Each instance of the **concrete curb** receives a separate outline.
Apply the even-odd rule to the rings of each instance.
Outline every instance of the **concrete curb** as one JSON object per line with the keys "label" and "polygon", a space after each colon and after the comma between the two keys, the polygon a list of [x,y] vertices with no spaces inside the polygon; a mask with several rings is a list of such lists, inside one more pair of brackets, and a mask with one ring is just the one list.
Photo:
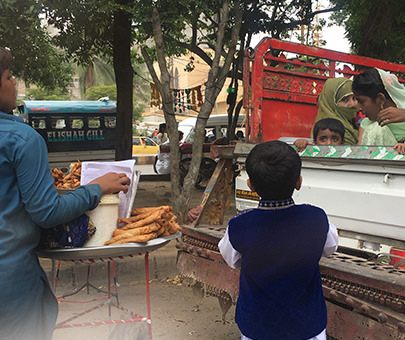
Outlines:
{"label": "concrete curb", "polygon": [[170,181],[170,174],[161,175],[155,174],[142,174],[140,177],[140,181],[156,182],[161,181]]}
{"label": "concrete curb", "polygon": [[[161,279],[174,277],[178,274],[176,265],[177,255],[176,241],[173,240],[163,247],[153,251],[149,255],[149,279]],[[57,295],[62,294],[61,289],[64,291],[78,288],[86,283],[89,265],[84,263],[64,261],[61,261],[57,284]],[[124,284],[145,280],[145,259],[143,255],[132,258],[126,258],[115,261],[115,268],[117,283]],[[107,272],[108,266],[106,262],[97,262],[90,265],[90,278],[89,282],[96,287],[107,285]],[[58,261],[54,261],[55,271],[52,270],[52,260],[41,258],[40,263],[47,275],[52,288],[54,288],[54,285]],[[111,278],[113,274],[113,267],[111,264]]]}

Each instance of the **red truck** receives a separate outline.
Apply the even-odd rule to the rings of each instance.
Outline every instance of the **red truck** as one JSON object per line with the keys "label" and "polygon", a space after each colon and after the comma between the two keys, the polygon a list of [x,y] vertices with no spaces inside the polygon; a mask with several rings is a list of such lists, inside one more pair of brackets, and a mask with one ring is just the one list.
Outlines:
{"label": "red truck", "polygon": [[[331,222],[337,226],[339,234],[339,250],[331,257],[322,259],[320,263],[324,294],[328,310],[327,338],[348,340],[361,339],[373,340],[388,339],[405,339],[405,225],[400,206],[405,200],[405,156],[398,154],[392,147],[376,146],[309,146],[301,155],[302,162],[303,188],[293,196],[297,203],[308,203],[322,207],[326,211]],[[294,43],[265,38],[253,49],[248,50],[245,56],[244,77],[244,103],[247,119],[246,133],[247,141],[233,146],[211,146],[212,157],[220,159],[201,200],[202,212],[198,220],[191,225],[183,226],[182,236],[176,245],[179,249],[177,266],[181,277],[193,285],[193,291],[218,298],[224,316],[237,300],[239,272],[227,266],[220,255],[217,244],[224,233],[226,226],[224,215],[228,207],[233,175],[232,167],[236,161],[240,169],[240,175],[236,177],[235,190],[236,209],[241,210],[257,206],[258,197],[246,187],[245,158],[256,143],[274,139],[300,137],[308,138],[317,112],[316,100],[327,78],[344,76],[351,78],[363,70],[372,67],[377,67],[397,74],[400,81],[404,83],[405,66],[372,59]]]}

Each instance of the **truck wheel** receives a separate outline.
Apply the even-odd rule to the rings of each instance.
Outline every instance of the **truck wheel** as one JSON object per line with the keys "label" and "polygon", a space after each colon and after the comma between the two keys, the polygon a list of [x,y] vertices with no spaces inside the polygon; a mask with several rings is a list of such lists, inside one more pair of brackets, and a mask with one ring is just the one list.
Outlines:
{"label": "truck wheel", "polygon": [[181,159],[179,167],[180,177],[180,183],[183,187],[184,182],[184,178],[185,178],[188,172],[190,166],[191,158],[186,158],[182,160]]}
{"label": "truck wheel", "polygon": [[158,159],[157,155],[154,156],[153,169],[156,174],[158,174],[158,172],[156,168],[156,164]]}
{"label": "truck wheel", "polygon": [[[212,175],[216,167],[216,163],[213,159],[207,158],[203,158],[201,162],[199,172],[195,186],[198,189],[204,189],[208,183],[208,182]],[[191,162],[191,158],[185,158],[180,163],[180,182],[183,186],[185,176],[187,175]]]}
{"label": "truck wheel", "polygon": [[205,189],[215,169],[217,164],[213,159],[209,158],[203,158],[200,166],[199,173],[195,187],[199,189]]}

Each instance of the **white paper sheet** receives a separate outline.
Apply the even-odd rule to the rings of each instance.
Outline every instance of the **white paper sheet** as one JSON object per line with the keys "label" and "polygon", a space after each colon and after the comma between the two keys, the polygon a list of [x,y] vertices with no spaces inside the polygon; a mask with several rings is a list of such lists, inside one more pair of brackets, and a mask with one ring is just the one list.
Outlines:
{"label": "white paper sheet", "polygon": [[133,173],[132,182],[131,180],[132,192],[130,198],[129,204],[129,208],[126,214],[125,218],[129,218],[131,213],[131,210],[133,206],[135,199],[137,189],[141,173],[140,171],[134,171]]}
{"label": "white paper sheet", "polygon": [[[119,205],[119,209],[118,214],[119,218],[129,217],[130,212],[139,181],[139,176],[138,172],[135,172],[134,170],[135,160],[123,160],[125,161],[105,162],[82,162],[81,179],[81,185],[85,185],[89,183],[95,179],[109,172],[125,173],[131,180],[128,192],[125,194],[122,192],[118,193],[121,200],[121,202]],[[134,179],[134,172],[137,174]]]}

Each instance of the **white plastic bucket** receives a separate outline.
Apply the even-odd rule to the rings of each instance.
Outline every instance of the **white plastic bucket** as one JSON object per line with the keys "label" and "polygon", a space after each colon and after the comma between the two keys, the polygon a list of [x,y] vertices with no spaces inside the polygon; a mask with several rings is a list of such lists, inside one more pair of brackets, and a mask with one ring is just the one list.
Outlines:
{"label": "white plastic bucket", "polygon": [[88,211],[86,213],[94,224],[96,228],[96,232],[94,234],[84,245],[84,247],[104,246],[104,242],[111,240],[113,231],[117,228],[118,210],[118,205],[121,201],[118,194],[110,194],[108,195],[103,195],[98,206],[94,210]]}

